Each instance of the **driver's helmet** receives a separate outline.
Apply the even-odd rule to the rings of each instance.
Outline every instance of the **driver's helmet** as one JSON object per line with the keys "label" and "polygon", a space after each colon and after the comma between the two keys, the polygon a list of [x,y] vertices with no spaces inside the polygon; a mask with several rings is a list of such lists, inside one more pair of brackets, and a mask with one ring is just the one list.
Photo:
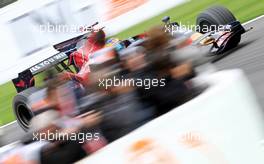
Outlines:
{"label": "driver's helmet", "polygon": [[104,31],[101,29],[97,31],[92,33],[88,39],[88,43],[90,44],[94,44],[100,46],[104,46],[105,44],[105,40],[106,36]]}
{"label": "driver's helmet", "polygon": [[107,39],[105,47],[113,47],[118,51],[119,51],[125,48],[124,44],[117,38],[110,38],[108,39]]}

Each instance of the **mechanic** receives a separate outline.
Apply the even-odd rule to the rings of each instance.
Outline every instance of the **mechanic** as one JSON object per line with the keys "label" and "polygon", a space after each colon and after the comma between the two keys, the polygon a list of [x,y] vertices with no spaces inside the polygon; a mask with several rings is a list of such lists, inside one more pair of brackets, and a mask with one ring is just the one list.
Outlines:
{"label": "mechanic", "polygon": [[[37,124],[37,128],[33,129],[39,129],[37,132],[41,134],[46,133],[52,134],[58,133],[62,135],[57,135],[62,138],[54,138],[54,140],[49,139],[50,143],[44,146],[41,150],[41,163],[57,163],[58,159],[62,163],[72,163],[92,153],[97,150],[106,145],[105,140],[102,140],[101,135],[90,128],[99,123],[101,119],[99,113],[92,113],[86,116],[81,116],[75,119],[62,117],[57,114],[59,117],[55,120],[50,123],[46,123],[47,126],[43,128],[43,124],[40,124],[40,119],[34,119],[33,117],[32,124],[34,128]],[[64,135],[72,135],[75,134],[78,136],[87,136],[83,138],[73,138],[61,137]],[[99,137],[98,140],[93,140],[93,138],[96,138]],[[87,138],[88,134],[91,138]]]}
{"label": "mechanic", "polygon": [[104,102],[106,103],[97,109],[102,111],[104,116],[101,125],[102,130],[104,135],[109,142],[111,142],[127,134],[147,122],[151,117],[153,115],[151,110],[146,110],[143,104],[138,100],[138,96],[136,91],[134,87],[128,86],[119,86],[115,86],[111,87],[106,91],[109,97],[108,101]]}
{"label": "mechanic", "polygon": [[[30,129],[32,136],[28,138],[28,140],[23,142],[26,144],[20,148],[21,152],[22,153],[14,155],[21,155],[22,158],[16,159],[19,164],[25,159],[29,160],[30,159],[34,161],[34,163],[47,163],[51,164],[60,161],[60,163],[72,163],[84,157],[88,154],[90,154],[97,150],[106,144],[105,140],[101,140],[101,135],[94,133],[93,129],[88,130],[91,135],[88,135],[94,138],[99,137],[99,139],[95,140],[84,138],[75,138],[75,139],[64,137],[62,136],[76,134],[83,134],[87,133],[87,129],[92,127],[100,122],[101,118],[99,113],[91,113],[74,118],[75,119],[60,116],[60,114],[56,111],[51,109],[36,116],[31,120],[30,125]],[[12,160],[15,156],[10,156]]]}
{"label": "mechanic", "polygon": [[72,79],[82,83],[87,81],[88,79],[88,75],[90,71],[89,62],[90,55],[97,51],[101,49],[105,46],[106,37],[104,31],[101,29],[97,30],[99,31],[93,31],[83,46],[78,49],[78,50],[71,53],[69,58],[68,65],[74,65],[77,70],[77,73],[67,72],[69,71],[64,71],[61,76],[64,78],[62,79]]}
{"label": "mechanic", "polygon": [[[76,117],[78,122],[78,120],[82,121],[82,120],[87,118],[88,120],[86,121],[89,121],[89,111],[88,113],[87,109],[85,113],[80,113],[76,103],[76,99],[73,93],[73,89],[72,91],[70,86],[69,89],[67,83],[72,82],[70,81],[59,81],[59,79],[58,78],[54,78],[48,82],[47,92],[47,96],[44,100],[45,102],[44,106],[34,106],[42,109],[41,110],[40,112],[47,111],[51,109],[54,109],[59,112],[60,116],[65,117],[66,117],[66,120],[76,120],[75,119]],[[96,151],[96,150],[105,145],[106,141],[103,136],[102,137],[101,135],[100,140],[102,144],[101,146],[97,143],[90,141],[90,142],[86,144],[87,151],[92,152]],[[100,128],[96,126],[92,126],[94,125],[92,121],[91,120],[89,131],[100,132]],[[97,112],[93,114],[90,116],[96,115],[94,116],[98,115],[101,117],[102,116]],[[83,131],[88,131],[84,129],[83,129]],[[68,124],[68,121],[65,123]],[[38,110],[40,109],[36,109],[34,110]],[[73,119],[68,119],[71,118]]]}
{"label": "mechanic", "polygon": [[88,62],[89,60],[89,55],[90,55],[94,52],[98,50],[103,48],[105,46],[106,36],[103,30],[101,28],[99,31],[95,32],[92,33],[88,38],[85,44],[79,49],[71,54],[70,57],[69,63],[72,63],[72,61],[79,70],[80,70],[84,64]]}
{"label": "mechanic", "polygon": [[[32,133],[28,133],[27,135],[23,137],[21,145],[6,156],[3,161],[0,161],[0,162],[4,164],[23,163],[35,164],[40,163],[41,159],[41,153],[40,153],[43,146],[49,144],[49,141],[44,141],[40,142],[36,141],[33,142],[33,138]],[[35,117],[39,120],[35,121],[37,120],[34,118],[32,120],[34,123],[34,128],[36,128],[38,126],[42,128],[46,127],[46,125],[58,118],[58,114],[53,112],[44,112],[44,113],[37,116]]]}
{"label": "mechanic", "polygon": [[39,113],[51,108],[56,110],[60,112],[61,114],[62,115],[73,116],[77,115],[79,111],[77,107],[79,103],[80,98],[84,97],[85,91],[81,84],[77,82],[74,80],[70,80],[66,78],[64,78],[64,74],[55,74],[52,70],[48,70],[46,73],[47,79],[46,77],[44,83],[47,89],[46,90],[46,97],[45,97],[39,101],[35,102],[31,105],[33,110]]}
{"label": "mechanic", "polygon": [[193,70],[191,64],[187,62],[185,63],[179,63],[171,60],[170,56],[170,52],[167,48],[171,39],[171,37],[161,29],[163,28],[158,26],[151,29],[147,32],[148,36],[148,39],[145,44],[146,50],[146,60],[149,61],[150,72],[157,78],[164,78],[166,79],[165,83],[167,84],[163,87],[153,87],[148,90],[143,90],[143,95],[146,95],[149,102],[156,106],[158,115],[164,114],[165,113],[179,105],[180,105],[188,100],[192,97],[193,90],[191,85],[189,86],[186,85],[186,77],[189,77]]}
{"label": "mechanic", "polygon": [[109,142],[111,142],[127,134],[143,124],[148,121],[151,114],[143,110],[145,109],[142,103],[138,100],[138,96],[134,87],[121,85],[117,86],[112,85],[107,89],[104,88],[104,86],[99,86],[99,79],[111,79],[114,77],[119,78],[121,70],[120,63],[118,60],[110,59],[103,62],[103,63],[91,65],[90,83],[90,87],[88,87],[91,96],[90,99],[95,101],[92,106],[88,107],[91,109],[94,109],[102,112],[103,118],[100,127],[102,130],[103,134]]}
{"label": "mechanic", "polygon": [[[63,73],[65,79],[72,79],[77,81],[85,85],[85,83],[89,80],[90,66],[92,62],[90,62],[90,61],[92,57],[90,56],[97,56],[94,54],[100,50],[106,51],[103,49],[108,49],[112,48],[116,51],[119,51],[125,48],[125,45],[117,38],[110,38],[106,40],[104,31],[101,29],[97,32],[95,32],[91,34],[91,35],[86,42],[85,45],[78,50],[72,53],[70,56],[69,64],[74,64],[78,71],[77,73],[65,72]],[[107,57],[107,55],[109,53],[105,53]],[[107,51],[110,53],[110,51],[106,50]]]}

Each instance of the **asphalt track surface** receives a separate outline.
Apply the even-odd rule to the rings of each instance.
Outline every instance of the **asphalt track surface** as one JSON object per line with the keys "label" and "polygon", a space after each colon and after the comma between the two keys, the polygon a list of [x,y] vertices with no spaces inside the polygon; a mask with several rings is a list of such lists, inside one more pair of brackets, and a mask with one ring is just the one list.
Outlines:
{"label": "asphalt track surface", "polygon": [[244,71],[252,86],[258,99],[259,104],[261,105],[262,109],[264,109],[264,15],[261,18],[249,23],[245,23],[244,27],[248,28],[252,27],[254,28],[243,35],[240,44],[235,49],[231,50],[225,54],[221,57],[214,63],[219,70],[229,69],[233,69],[238,68]]}
{"label": "asphalt track surface", "polygon": [[[238,68],[243,70],[250,81],[258,99],[258,102],[264,110],[264,16],[260,18],[245,24],[245,27],[248,28],[253,27],[253,29],[243,35],[240,44],[236,48],[231,50],[223,55],[219,56],[214,59],[214,64],[218,70],[232,69],[236,69]],[[15,122],[3,127],[2,127],[4,135],[2,137],[0,141],[0,147],[2,143],[3,144],[7,144],[18,140],[25,134],[22,129],[18,126],[16,122]]]}

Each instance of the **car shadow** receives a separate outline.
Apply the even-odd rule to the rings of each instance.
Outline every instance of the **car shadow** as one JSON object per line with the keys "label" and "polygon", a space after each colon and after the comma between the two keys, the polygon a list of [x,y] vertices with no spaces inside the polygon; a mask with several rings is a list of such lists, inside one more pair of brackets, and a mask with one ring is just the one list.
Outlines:
{"label": "car shadow", "polygon": [[230,50],[229,50],[226,52],[220,55],[218,55],[212,58],[211,61],[213,63],[217,62],[218,61],[227,56],[231,55],[231,54],[239,49],[247,46],[258,40],[259,39],[253,39],[255,40],[251,40],[240,43],[238,46]]}

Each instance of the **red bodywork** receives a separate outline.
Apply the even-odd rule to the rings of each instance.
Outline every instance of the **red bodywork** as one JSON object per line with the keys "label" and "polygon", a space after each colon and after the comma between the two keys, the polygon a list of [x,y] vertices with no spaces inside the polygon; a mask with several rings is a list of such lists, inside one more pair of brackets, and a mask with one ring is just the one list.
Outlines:
{"label": "red bodywork", "polygon": [[90,71],[88,62],[89,60],[90,55],[99,50],[105,47],[103,46],[105,45],[101,45],[96,42],[96,33],[93,33],[87,40],[83,47],[82,47],[76,51],[71,54],[70,53],[69,63],[74,63],[74,64],[79,70],[80,71],[76,74],[69,72],[64,73],[65,77],[66,78],[75,79],[82,83],[88,80],[88,75]]}

